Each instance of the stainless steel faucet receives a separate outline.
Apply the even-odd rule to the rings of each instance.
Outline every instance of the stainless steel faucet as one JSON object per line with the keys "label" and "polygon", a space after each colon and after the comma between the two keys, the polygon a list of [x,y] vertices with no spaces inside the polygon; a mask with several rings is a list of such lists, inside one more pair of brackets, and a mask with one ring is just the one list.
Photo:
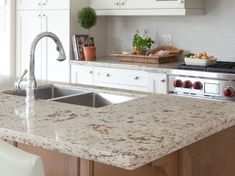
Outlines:
{"label": "stainless steel faucet", "polygon": [[[36,47],[38,43],[42,38],[47,37],[53,39],[57,46],[57,48],[56,48],[59,53],[59,57],[56,59],[59,61],[64,61],[66,58],[65,52],[62,44],[59,38],[54,34],[50,32],[46,32],[39,34],[33,41],[31,46],[30,57],[30,61],[29,72],[27,81],[26,92],[26,101],[32,101],[36,100],[35,93],[35,88],[37,88],[37,84],[35,76],[35,53]],[[26,69],[23,74],[20,78],[17,84],[17,88],[21,90],[20,85],[24,77],[28,71]]]}

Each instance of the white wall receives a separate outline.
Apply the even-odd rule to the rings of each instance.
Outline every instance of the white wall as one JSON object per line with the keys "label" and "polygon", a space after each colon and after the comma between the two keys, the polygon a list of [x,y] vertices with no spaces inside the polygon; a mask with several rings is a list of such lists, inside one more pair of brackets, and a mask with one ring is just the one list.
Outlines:
{"label": "white wall", "polygon": [[161,34],[172,34],[173,38],[173,45],[179,48],[192,52],[205,51],[216,56],[221,60],[226,60],[235,61],[235,0],[205,0],[206,8],[206,16],[197,16],[175,17],[110,17],[108,21],[108,47],[107,52],[110,53],[119,52],[124,45],[131,45],[132,36],[137,29],[143,31],[146,29],[150,30],[152,37],[157,40]]}

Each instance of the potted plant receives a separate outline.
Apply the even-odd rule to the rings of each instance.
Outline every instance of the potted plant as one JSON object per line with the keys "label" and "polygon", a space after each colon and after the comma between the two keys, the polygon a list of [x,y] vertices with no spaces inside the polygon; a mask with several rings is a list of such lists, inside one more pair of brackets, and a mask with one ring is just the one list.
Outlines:
{"label": "potted plant", "polygon": [[146,37],[146,38],[142,36],[137,32],[134,36],[133,39],[133,44],[132,42],[134,54],[141,55],[145,55],[147,54],[147,50],[150,50],[151,47],[154,42],[151,38],[152,37]]}
{"label": "potted plant", "polygon": [[88,38],[85,47],[83,48],[84,50],[85,60],[88,61],[94,61],[96,56],[96,45],[95,47],[94,42],[91,37],[90,32],[91,34],[90,29],[94,26],[95,26],[97,20],[97,16],[95,10],[92,8],[88,7],[84,7],[78,11],[77,18],[78,22],[82,28],[87,29],[88,31]]}

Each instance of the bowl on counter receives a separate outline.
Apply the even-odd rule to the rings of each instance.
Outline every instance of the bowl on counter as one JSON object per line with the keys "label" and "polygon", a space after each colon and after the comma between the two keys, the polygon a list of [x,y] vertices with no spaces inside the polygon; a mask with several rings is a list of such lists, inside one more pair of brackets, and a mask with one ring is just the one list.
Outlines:
{"label": "bowl on counter", "polygon": [[217,59],[210,60],[210,59],[193,58],[186,57],[185,58],[184,60],[186,65],[199,66],[208,66],[213,65],[217,63]]}

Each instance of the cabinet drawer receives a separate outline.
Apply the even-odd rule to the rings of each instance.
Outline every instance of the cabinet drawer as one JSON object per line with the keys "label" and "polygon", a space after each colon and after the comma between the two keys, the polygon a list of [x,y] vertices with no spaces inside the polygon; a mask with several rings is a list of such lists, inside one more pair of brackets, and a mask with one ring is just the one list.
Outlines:
{"label": "cabinet drawer", "polygon": [[89,85],[93,85],[93,67],[91,66],[86,66],[72,65],[71,68],[71,82],[74,83]]}
{"label": "cabinet drawer", "polygon": [[147,85],[147,73],[144,71],[129,70],[123,69],[116,69],[99,67],[95,67],[94,70],[94,82],[98,82],[106,83],[117,84],[125,86],[131,86],[146,87]]}

